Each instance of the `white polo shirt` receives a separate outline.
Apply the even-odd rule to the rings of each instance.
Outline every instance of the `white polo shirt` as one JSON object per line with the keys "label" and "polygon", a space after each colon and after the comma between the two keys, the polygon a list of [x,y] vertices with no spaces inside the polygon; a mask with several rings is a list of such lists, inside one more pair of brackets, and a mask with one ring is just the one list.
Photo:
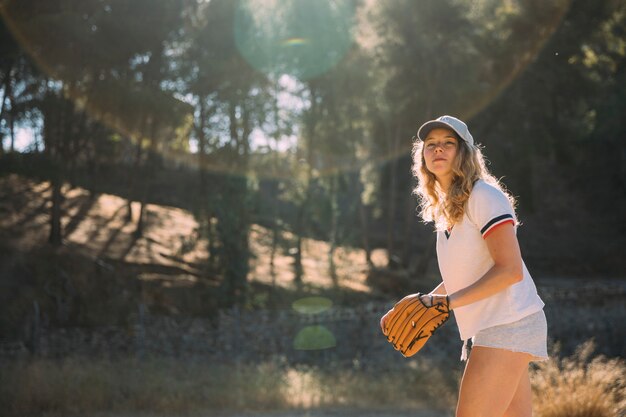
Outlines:
{"label": "white polo shirt", "polygon": [[[494,264],[484,238],[497,226],[507,222],[515,222],[514,210],[505,194],[497,188],[481,180],[477,180],[468,200],[462,221],[456,223],[450,231],[438,231],[437,236],[437,254],[440,271],[448,294],[451,294],[472,284],[482,277]],[[479,331],[486,328],[519,320],[542,309],[544,305],[538,294],[534,283],[524,263],[523,268],[523,280],[490,297],[453,310],[459,328],[461,340],[466,340],[472,337]]]}

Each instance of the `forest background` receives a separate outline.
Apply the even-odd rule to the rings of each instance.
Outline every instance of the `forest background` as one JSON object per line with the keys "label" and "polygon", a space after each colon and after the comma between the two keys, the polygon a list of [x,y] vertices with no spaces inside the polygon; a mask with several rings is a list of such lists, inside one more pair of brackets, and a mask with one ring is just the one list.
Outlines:
{"label": "forest background", "polygon": [[[0,332],[4,346],[28,357],[47,356],[40,339],[45,330],[134,326],[142,317],[201,318],[218,327],[221,314],[257,314],[290,310],[322,311],[338,307],[355,309],[388,303],[408,292],[427,291],[439,281],[432,224],[423,224],[417,215],[410,153],[416,130],[422,122],[446,113],[464,119],[489,160],[489,168],[518,200],[519,238],[525,261],[540,288],[595,288],[607,285],[622,306],[626,265],[626,5],[623,1],[537,0],[312,1],[298,0],[1,0],[0,9]],[[338,340],[321,347],[310,341],[293,348],[308,351],[334,349]],[[601,349],[611,356],[624,357],[624,341]]]}

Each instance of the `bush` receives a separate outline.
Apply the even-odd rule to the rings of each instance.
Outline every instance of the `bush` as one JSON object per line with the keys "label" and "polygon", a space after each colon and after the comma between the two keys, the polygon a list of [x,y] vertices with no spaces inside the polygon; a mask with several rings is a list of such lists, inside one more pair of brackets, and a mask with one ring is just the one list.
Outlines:
{"label": "bush", "polygon": [[558,346],[548,361],[539,363],[531,378],[534,395],[533,403],[535,415],[542,417],[626,417],[626,362],[620,358],[609,359],[603,356],[591,357],[595,347],[593,341],[588,341],[579,346],[572,356],[560,359],[558,355]]}

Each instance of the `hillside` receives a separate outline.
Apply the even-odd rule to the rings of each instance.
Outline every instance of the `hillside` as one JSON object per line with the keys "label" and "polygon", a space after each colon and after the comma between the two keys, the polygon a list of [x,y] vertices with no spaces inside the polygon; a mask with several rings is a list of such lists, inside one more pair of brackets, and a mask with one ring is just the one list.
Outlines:
{"label": "hillside", "polygon": [[[65,196],[63,224],[65,239],[62,246],[56,249],[47,245],[50,187],[47,182],[39,182],[15,175],[0,178],[0,247],[5,249],[0,257],[3,286],[11,288],[13,296],[6,302],[11,316],[20,322],[37,300],[38,307],[49,314],[51,322],[83,325],[124,320],[125,314],[132,313],[140,301],[152,312],[172,314],[211,315],[216,308],[220,281],[219,274],[210,267],[207,238],[199,236],[197,221],[191,213],[178,208],[149,204],[147,208],[146,227],[143,236],[137,238],[134,233],[139,204],[133,202],[133,221],[126,221],[126,200],[111,194],[103,194],[91,199],[88,191],[81,188],[64,189]],[[304,277],[302,286],[298,289],[293,282],[293,259],[288,249],[280,248],[276,251],[273,269],[270,263],[271,231],[255,224],[250,235],[251,258],[249,279],[251,307],[281,307],[300,297],[315,294],[331,294],[335,300],[364,299],[374,296],[366,283],[367,269],[364,253],[360,249],[340,247],[335,252],[336,281],[329,274],[328,243],[312,239],[305,239],[303,257]],[[376,250],[373,254],[374,264],[386,265],[385,252]],[[291,236],[285,232],[281,238],[288,242]],[[11,319],[4,318],[5,327]]]}

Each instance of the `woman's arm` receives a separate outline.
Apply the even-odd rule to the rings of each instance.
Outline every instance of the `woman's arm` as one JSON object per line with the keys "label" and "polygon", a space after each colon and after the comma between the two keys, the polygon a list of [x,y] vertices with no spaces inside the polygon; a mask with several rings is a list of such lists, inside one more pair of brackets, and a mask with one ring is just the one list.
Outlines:
{"label": "woman's arm", "polygon": [[[523,271],[521,254],[513,224],[505,223],[493,230],[485,239],[489,251],[494,261],[493,267],[473,284],[449,295],[449,307],[452,309],[473,303],[493,295],[522,280],[523,276]],[[434,296],[433,303],[442,302],[445,294],[442,290],[443,283],[431,292]]]}

